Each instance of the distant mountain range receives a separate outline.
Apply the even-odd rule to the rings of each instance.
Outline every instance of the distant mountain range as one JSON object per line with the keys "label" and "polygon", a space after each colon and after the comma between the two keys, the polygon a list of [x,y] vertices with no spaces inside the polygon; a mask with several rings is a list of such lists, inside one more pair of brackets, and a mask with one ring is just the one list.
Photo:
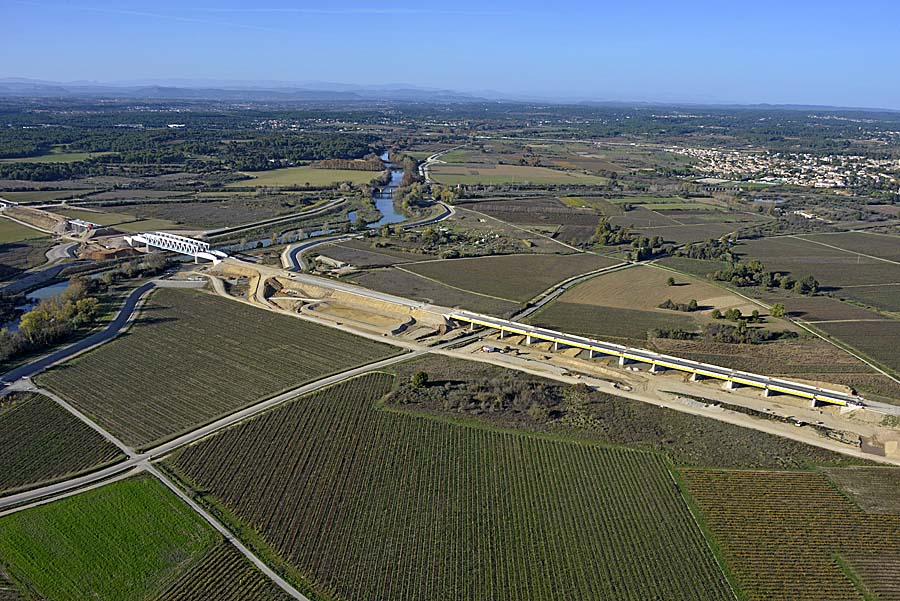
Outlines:
{"label": "distant mountain range", "polygon": [[425,88],[401,84],[393,84],[370,86],[316,82],[295,84],[273,81],[235,82],[215,80],[160,80],[106,83],[75,81],[66,83],[19,78],[0,78],[0,97],[70,97],[169,100],[298,101],[386,101],[452,103],[478,102],[488,100],[477,96],[448,90]]}
{"label": "distant mountain range", "polygon": [[900,113],[891,109],[844,107],[798,104],[741,104],[684,102],[610,101],[593,100],[582,97],[553,98],[527,94],[511,94],[489,90],[466,93],[447,89],[430,88],[400,83],[361,85],[317,81],[305,82],[289,82],[274,80],[236,81],[213,79],[167,79],[102,82],[83,81],[59,82],[22,78],[0,78],[0,98],[81,98],[143,100],[295,102],[404,102],[450,104],[493,102],[535,103],[548,105],[575,104],[586,106],[627,108],[642,107],[680,107],[694,109],[730,109],[843,110]]}

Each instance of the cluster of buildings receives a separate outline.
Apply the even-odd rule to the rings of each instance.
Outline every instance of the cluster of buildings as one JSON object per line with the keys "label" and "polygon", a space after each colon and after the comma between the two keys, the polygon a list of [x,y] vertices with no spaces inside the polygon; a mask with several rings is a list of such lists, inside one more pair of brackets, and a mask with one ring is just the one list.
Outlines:
{"label": "cluster of buildings", "polygon": [[900,159],[875,159],[857,155],[826,155],[820,156],[804,153],[759,152],[681,147],[667,147],[667,151],[694,159],[694,168],[701,174],[735,180],[794,185],[821,188],[842,188],[873,184],[883,187],[900,187]]}

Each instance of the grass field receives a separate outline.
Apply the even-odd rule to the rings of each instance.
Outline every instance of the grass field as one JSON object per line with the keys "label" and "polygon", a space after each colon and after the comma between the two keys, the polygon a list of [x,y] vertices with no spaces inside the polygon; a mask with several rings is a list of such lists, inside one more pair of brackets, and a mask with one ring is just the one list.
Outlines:
{"label": "grass field", "polygon": [[300,186],[321,187],[347,181],[360,185],[369,183],[380,174],[376,172],[352,170],[322,169],[305,166],[257,172],[246,172],[245,175],[251,176],[253,180],[244,180],[228,184],[232,187],[283,186]]}
{"label": "grass field", "polygon": [[829,468],[824,470],[828,477],[842,489],[858,505],[865,511],[869,513],[879,513],[900,515],[900,468],[886,467],[871,468],[861,467],[847,467],[843,468]]}
{"label": "grass field", "polygon": [[583,253],[568,255],[553,255],[545,254],[493,256],[417,263],[404,266],[404,268],[424,276],[468,290],[513,301],[524,302],[529,300],[555,284],[572,276],[612,266],[619,262],[611,258]]}
{"label": "grass field", "polygon": [[84,152],[52,152],[47,154],[31,157],[26,157],[7,159],[0,159],[0,162],[43,163],[72,163],[86,160],[92,158],[97,158],[112,154],[111,152],[96,152],[92,153]]}
{"label": "grass field", "polygon": [[406,413],[376,409],[375,400],[392,387],[392,377],[373,373],[303,398],[184,449],[171,464],[200,490],[204,500],[256,531],[251,536],[283,559],[292,577],[304,580],[321,599],[530,599],[695,600],[699,589],[707,601],[732,599],[730,590],[659,455],[464,426]]}
{"label": "grass field", "polygon": [[47,234],[5,218],[0,218],[0,244],[6,244],[42,238],[46,238]]}
{"label": "grass field", "polygon": [[35,394],[14,394],[11,404],[9,396],[2,400],[12,406],[0,412],[0,494],[59,479],[105,464],[110,463],[123,456],[119,449],[107,441],[96,432],[49,398]]}
{"label": "grass field", "polygon": [[135,477],[44,505],[0,518],[0,560],[14,580],[48,601],[82,601],[89,599],[138,601],[152,599],[206,550],[216,544],[218,537],[204,520],[154,478]]}
{"label": "grass field", "polygon": [[562,196],[559,200],[567,206],[575,208],[582,207],[592,208],[604,215],[610,216],[617,215],[624,215],[624,211],[621,206],[615,204],[607,199],[600,198]]}
{"label": "grass field", "polygon": [[311,323],[195,291],[160,289],[153,293],[133,330],[101,347],[40,375],[38,380],[89,415],[128,444],[140,446],[165,438],[251,403],[335,372],[392,355],[396,352],[392,347]]}
{"label": "grass field", "polygon": [[230,543],[222,541],[206,554],[201,561],[185,572],[158,597],[156,601],[196,601],[200,600],[221,601],[285,601],[292,599],[270,579],[261,572],[252,564]]}
{"label": "grass field", "polygon": [[[897,561],[900,557],[900,515],[867,514],[851,503],[832,486],[824,475],[814,472],[785,472],[685,470],[684,477],[709,529],[748,600],[819,601],[863,601],[863,596],[843,570],[838,559],[853,564],[857,561]],[[863,582],[868,588],[875,589],[896,582],[896,573],[883,572],[877,580]]]}
{"label": "grass field", "polygon": [[606,178],[575,171],[566,171],[551,169],[544,167],[536,167],[512,165],[470,165],[438,164],[430,169],[430,174],[434,180],[440,183],[449,185],[464,184],[494,184],[517,183],[546,184],[587,184],[602,185],[608,182]]}

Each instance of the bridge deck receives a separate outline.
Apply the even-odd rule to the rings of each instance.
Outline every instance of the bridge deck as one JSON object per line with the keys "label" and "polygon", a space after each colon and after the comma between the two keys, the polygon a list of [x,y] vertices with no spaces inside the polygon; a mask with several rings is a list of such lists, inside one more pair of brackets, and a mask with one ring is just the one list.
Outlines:
{"label": "bridge deck", "polygon": [[633,361],[690,373],[804,398],[839,405],[863,405],[865,401],[861,397],[810,385],[694,361],[593,339],[464,311],[456,311],[444,316],[448,319],[521,335],[541,340]]}

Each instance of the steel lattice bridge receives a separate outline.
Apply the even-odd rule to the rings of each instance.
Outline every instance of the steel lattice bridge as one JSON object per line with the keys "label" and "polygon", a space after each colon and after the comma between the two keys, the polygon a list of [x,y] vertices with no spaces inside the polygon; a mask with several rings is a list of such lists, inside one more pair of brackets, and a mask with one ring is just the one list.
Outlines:
{"label": "steel lattice bridge", "polygon": [[133,247],[144,246],[145,250],[149,252],[150,246],[194,257],[195,261],[202,258],[217,264],[229,256],[223,252],[211,249],[209,243],[186,237],[158,231],[141,233],[125,237],[126,242]]}
{"label": "steel lattice bridge", "polygon": [[864,399],[859,396],[797,382],[717,366],[657,353],[647,350],[629,347],[492,317],[464,311],[457,311],[446,315],[447,319],[461,323],[499,330],[501,339],[506,334],[525,335],[527,345],[534,340],[553,342],[555,350],[561,347],[572,347],[586,350],[592,359],[595,354],[616,357],[622,366],[629,361],[648,364],[653,372],[663,369],[670,369],[690,373],[692,379],[707,377],[724,381],[727,388],[743,385],[762,389],[766,397],[772,393],[780,393],[811,400],[813,404],[821,402],[843,406],[865,407]]}

